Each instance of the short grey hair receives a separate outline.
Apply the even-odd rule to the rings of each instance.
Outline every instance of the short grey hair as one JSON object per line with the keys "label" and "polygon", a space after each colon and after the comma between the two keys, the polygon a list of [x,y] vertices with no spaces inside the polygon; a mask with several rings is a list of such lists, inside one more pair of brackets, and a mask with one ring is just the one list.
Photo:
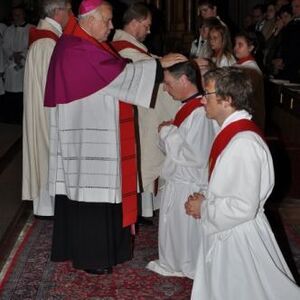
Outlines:
{"label": "short grey hair", "polygon": [[57,9],[66,8],[68,3],[71,2],[68,0],[44,0],[43,3],[43,11],[45,16],[50,17],[52,18],[55,14],[55,10]]}

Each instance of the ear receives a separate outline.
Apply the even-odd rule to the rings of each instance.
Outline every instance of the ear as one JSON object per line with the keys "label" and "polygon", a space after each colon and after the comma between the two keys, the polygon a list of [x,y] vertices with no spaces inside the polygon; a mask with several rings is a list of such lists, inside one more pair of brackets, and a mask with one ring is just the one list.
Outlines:
{"label": "ear", "polygon": [[186,75],[184,73],[179,79],[180,83],[184,86],[188,83],[188,79]]}
{"label": "ear", "polygon": [[225,97],[223,102],[224,108],[227,108],[232,107],[232,98],[230,96],[226,96],[228,97]]}
{"label": "ear", "polygon": [[134,19],[128,24],[131,24],[132,27],[135,28],[139,25],[140,22],[136,19]]}
{"label": "ear", "polygon": [[254,49],[254,46],[252,45],[248,47],[250,48],[249,49],[249,50],[251,54]]}

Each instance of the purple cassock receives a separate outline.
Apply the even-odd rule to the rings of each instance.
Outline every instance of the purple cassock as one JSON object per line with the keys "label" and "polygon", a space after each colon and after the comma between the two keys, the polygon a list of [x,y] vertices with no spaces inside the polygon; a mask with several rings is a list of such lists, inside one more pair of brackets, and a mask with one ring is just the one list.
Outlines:
{"label": "purple cassock", "polygon": [[63,35],[58,41],[52,55],[48,72],[46,85],[44,106],[49,107],[54,107],[58,104],[63,104],[78,100],[90,95],[103,88],[113,81],[123,70],[127,61],[101,47],[77,36],[69,35]]}

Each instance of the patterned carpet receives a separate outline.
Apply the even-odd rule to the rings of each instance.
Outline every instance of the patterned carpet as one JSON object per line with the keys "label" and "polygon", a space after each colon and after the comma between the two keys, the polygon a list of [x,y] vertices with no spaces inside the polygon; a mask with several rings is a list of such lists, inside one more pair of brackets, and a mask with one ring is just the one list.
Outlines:
{"label": "patterned carpet", "polygon": [[107,300],[120,299],[128,300],[139,299],[189,299],[192,285],[192,281],[186,278],[166,277],[160,276],[145,269],[146,264],[157,257],[157,226],[141,226],[140,231],[136,238],[135,247],[135,254],[133,260],[115,267],[113,274],[100,276],[90,275],[82,271],[73,269],[69,263],[54,263],[49,260],[50,252],[52,228],[52,222],[43,220],[34,220],[32,226],[28,228],[29,235],[25,236],[25,242],[21,243],[17,252],[12,259],[0,286],[0,299],[43,299],[73,299],[103,299]]}
{"label": "patterned carpet", "polygon": [[[156,226],[142,226],[136,238],[134,260],[115,267],[113,274],[100,276],[89,275],[82,271],[74,270],[69,263],[54,263],[49,260],[52,228],[52,221],[31,219],[23,234],[20,242],[10,261],[7,265],[0,278],[0,299],[4,300],[21,299],[38,299],[47,300],[62,299],[66,300],[85,299],[95,300],[136,299],[142,300],[169,299],[179,300],[184,299],[189,299],[192,285],[192,281],[186,278],[164,277],[153,273],[145,269],[146,263],[157,257],[157,219]],[[285,230],[294,258],[296,270],[300,271],[300,225],[285,225]]]}

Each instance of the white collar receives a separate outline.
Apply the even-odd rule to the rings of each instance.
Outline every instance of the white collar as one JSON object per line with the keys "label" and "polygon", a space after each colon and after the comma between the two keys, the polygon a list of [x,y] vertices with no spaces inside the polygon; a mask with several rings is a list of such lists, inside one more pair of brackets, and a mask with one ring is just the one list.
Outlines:
{"label": "white collar", "polygon": [[45,17],[45,21],[49,23],[58,30],[59,33],[62,33],[62,27],[58,22],[51,18],[47,17]]}
{"label": "white collar", "polygon": [[130,42],[136,46],[142,49],[147,52],[148,52],[148,50],[146,46],[142,43],[137,40],[134,36],[125,31],[121,29],[117,29],[115,32],[115,34],[113,40],[124,40],[124,39]]}
{"label": "white collar", "polygon": [[252,117],[251,113],[250,115],[246,110],[238,110],[234,112],[226,118],[221,127],[221,130],[225,128],[226,126],[235,121],[242,119],[246,119],[250,120]]}

